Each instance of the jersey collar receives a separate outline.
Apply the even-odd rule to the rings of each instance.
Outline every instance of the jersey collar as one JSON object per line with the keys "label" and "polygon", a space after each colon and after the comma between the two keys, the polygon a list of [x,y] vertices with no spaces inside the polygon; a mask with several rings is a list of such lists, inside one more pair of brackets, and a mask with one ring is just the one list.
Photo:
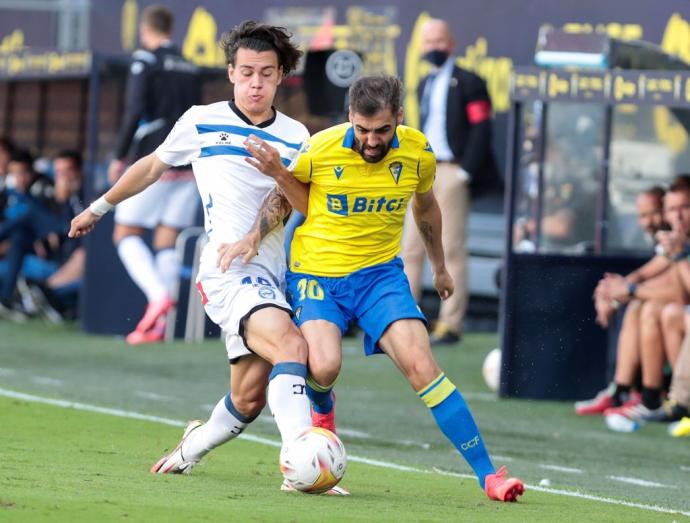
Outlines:
{"label": "jersey collar", "polygon": [[[347,148],[352,148],[354,143],[354,130],[351,125],[346,132],[342,143],[342,147]],[[392,142],[391,147],[395,149],[399,148],[399,141],[397,133],[397,128],[396,133],[394,137]]]}
{"label": "jersey collar", "polygon": [[270,106],[273,112],[273,116],[267,120],[258,124],[252,123],[250,119],[239,109],[235,103],[233,98],[233,100],[229,101],[228,104],[232,111],[243,121],[248,125],[260,128],[264,128],[269,126],[275,122],[277,116],[277,112],[274,106]]}

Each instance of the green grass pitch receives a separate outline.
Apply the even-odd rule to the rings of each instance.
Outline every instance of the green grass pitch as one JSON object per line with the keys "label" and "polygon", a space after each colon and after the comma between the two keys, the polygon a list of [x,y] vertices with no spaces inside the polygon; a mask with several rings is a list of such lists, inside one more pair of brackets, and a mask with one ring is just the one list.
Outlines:
{"label": "green grass pitch", "polygon": [[[22,326],[1,323],[0,334],[0,521],[49,521],[331,521],[684,521],[690,509],[690,441],[668,438],[662,426],[646,426],[636,434],[609,433],[600,418],[575,418],[570,404],[493,399],[483,385],[479,369],[484,355],[497,344],[495,335],[468,335],[463,345],[436,351],[437,359],[467,397],[497,465],[504,463],[531,486],[548,477],[554,490],[585,493],[590,499],[530,489],[516,505],[488,501],[473,479],[463,477],[471,471],[438,432],[428,412],[385,357],[363,358],[356,340],[346,342],[343,373],[338,385],[338,424],[349,455],[363,460],[351,461],[343,484],[352,491],[352,497],[340,498],[281,492],[276,447],[241,438],[215,451],[189,476],[152,476],[147,469],[180,439],[181,428],[166,424],[77,410],[7,397],[5,390],[174,419],[204,418],[227,387],[227,371],[222,344],[213,340],[197,346],[179,343],[135,349],[116,338],[85,336],[72,327],[49,327],[37,322]],[[246,432],[255,439],[278,441],[277,432],[267,411]],[[657,507],[675,514],[620,504],[622,502]],[[384,466],[365,464],[366,460],[382,462]],[[391,468],[391,463],[413,470]]]}

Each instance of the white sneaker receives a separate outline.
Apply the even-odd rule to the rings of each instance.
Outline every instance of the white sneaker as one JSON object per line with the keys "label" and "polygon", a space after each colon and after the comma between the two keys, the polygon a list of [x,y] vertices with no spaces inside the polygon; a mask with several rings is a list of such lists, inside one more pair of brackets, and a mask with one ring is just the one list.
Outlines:
{"label": "white sneaker", "polygon": [[185,429],[181,441],[171,453],[161,458],[150,470],[151,473],[158,474],[189,474],[194,466],[198,463],[199,459],[193,460],[185,459],[182,453],[182,446],[187,437],[196,429],[202,426],[205,423],[197,419],[189,422]]}
{"label": "white sneaker", "polygon": [[[321,493],[323,495],[330,495],[349,496],[350,492],[344,488],[337,485],[326,491]],[[283,491],[296,492],[300,492],[292,486],[286,479],[284,479],[279,490]]]}

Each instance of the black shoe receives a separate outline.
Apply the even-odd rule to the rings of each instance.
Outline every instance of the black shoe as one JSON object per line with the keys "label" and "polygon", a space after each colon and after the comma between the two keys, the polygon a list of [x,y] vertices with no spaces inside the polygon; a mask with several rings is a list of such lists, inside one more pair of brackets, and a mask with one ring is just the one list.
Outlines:
{"label": "black shoe", "polygon": [[55,324],[60,324],[64,322],[64,317],[60,307],[59,301],[50,287],[41,282],[31,282],[28,286],[30,293],[40,312],[46,319]]}
{"label": "black shoe", "polygon": [[0,318],[8,320],[19,323],[23,323],[27,321],[28,317],[22,307],[18,304],[14,302],[7,300],[0,300]]}
{"label": "black shoe", "polygon": [[430,337],[430,342],[432,346],[456,344],[460,342],[462,337],[460,332],[452,331],[443,324],[439,323],[431,334]]}
{"label": "black shoe", "polygon": [[673,400],[668,400],[663,403],[662,408],[665,413],[665,417],[662,421],[669,422],[673,422],[681,420],[684,417],[690,417],[690,412],[688,407],[681,405],[677,403]]}

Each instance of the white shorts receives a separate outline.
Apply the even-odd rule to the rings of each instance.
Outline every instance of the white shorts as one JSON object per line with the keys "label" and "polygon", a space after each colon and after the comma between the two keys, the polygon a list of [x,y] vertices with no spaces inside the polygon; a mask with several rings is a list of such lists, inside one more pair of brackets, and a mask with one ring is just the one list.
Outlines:
{"label": "white shorts", "polygon": [[220,326],[224,333],[227,353],[230,362],[253,352],[247,347],[244,335],[244,321],[255,311],[268,306],[274,306],[292,314],[291,308],[284,296],[284,281],[278,281],[265,267],[251,263],[240,267],[232,267],[224,273],[216,268],[205,270],[201,267],[197,279],[197,286],[207,314],[213,322]]}
{"label": "white shorts", "polygon": [[140,193],[118,204],[115,210],[115,223],[120,224],[151,229],[159,225],[163,225],[177,229],[183,229],[194,225],[198,205],[200,199],[194,178],[171,181],[160,179]]}

